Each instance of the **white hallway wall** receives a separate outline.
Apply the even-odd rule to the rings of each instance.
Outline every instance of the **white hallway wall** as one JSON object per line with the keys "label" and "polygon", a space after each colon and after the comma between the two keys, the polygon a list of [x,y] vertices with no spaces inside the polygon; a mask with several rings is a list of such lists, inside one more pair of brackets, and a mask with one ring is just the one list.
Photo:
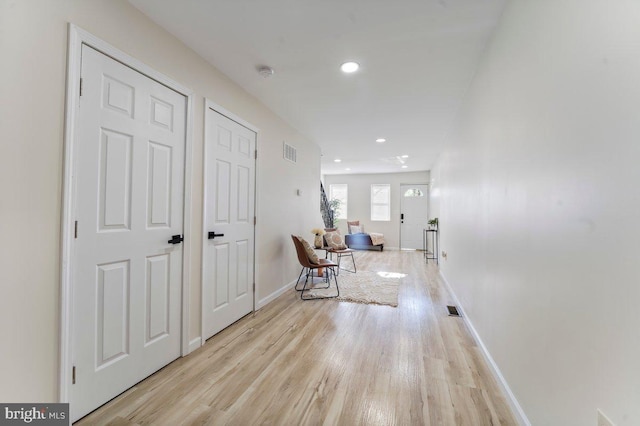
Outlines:
{"label": "white hallway wall", "polygon": [[[72,22],[194,91],[192,210],[192,238],[189,242],[192,253],[191,273],[190,339],[200,336],[200,267],[202,224],[202,172],[204,96],[260,128],[257,202],[259,210],[256,262],[260,272],[256,278],[258,302],[295,278],[299,270],[289,234],[304,232],[317,224],[319,213],[320,150],[318,146],[303,137],[273,113],[169,34],[149,20],[124,0],[30,0],[22,1],[0,0],[0,91],[2,101],[0,105],[0,234],[3,238],[0,260],[0,338],[2,345],[0,352],[0,402],[56,401],[57,394],[59,294],[60,224],[63,165],[63,135],[67,41],[67,23]],[[282,160],[282,140],[297,147],[299,163],[295,165]],[[296,189],[302,189],[302,196],[296,196]]]}
{"label": "white hallway wall", "polygon": [[434,215],[440,215],[441,243],[449,258],[440,267],[533,425],[595,425],[598,407],[617,425],[640,425],[640,242],[640,191],[636,190],[640,176],[640,1],[513,0],[509,3],[468,94],[464,108],[453,128],[446,151],[431,172]]}
{"label": "white hallway wall", "polygon": [[[410,184],[429,183],[429,172],[423,172],[364,174],[324,175],[325,190],[329,197],[329,184],[348,184],[348,220],[359,220],[364,224],[366,232],[376,232],[385,234],[385,247],[398,248],[400,243],[399,239],[400,225],[400,184]],[[370,217],[370,188],[372,184],[391,184],[391,221],[379,221],[371,222]],[[347,232],[346,220],[340,220],[339,228],[343,235]],[[425,226],[428,219],[425,218]]]}

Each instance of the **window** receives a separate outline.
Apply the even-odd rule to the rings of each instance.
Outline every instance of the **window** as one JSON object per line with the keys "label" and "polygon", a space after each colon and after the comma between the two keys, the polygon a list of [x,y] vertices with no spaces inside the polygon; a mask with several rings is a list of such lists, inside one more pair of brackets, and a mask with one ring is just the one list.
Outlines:
{"label": "window", "polygon": [[413,189],[409,189],[404,193],[404,197],[423,197],[424,195],[423,191],[420,191],[422,190],[415,188],[411,188]]}
{"label": "window", "polygon": [[390,221],[390,184],[373,184],[371,187],[371,221]]}
{"label": "window", "polygon": [[348,205],[348,184],[330,184],[329,187],[329,200],[331,205],[335,212],[335,219],[347,219]]}

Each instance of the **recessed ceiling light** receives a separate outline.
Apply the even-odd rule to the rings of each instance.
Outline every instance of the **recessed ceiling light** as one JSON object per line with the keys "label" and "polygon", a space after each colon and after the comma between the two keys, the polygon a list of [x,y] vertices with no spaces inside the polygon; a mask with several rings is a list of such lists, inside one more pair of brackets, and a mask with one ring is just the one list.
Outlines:
{"label": "recessed ceiling light", "polygon": [[345,168],[346,171],[350,171],[352,169],[350,168]]}
{"label": "recessed ceiling light", "polygon": [[405,169],[409,167],[407,165],[403,165],[402,164],[401,168]]}
{"label": "recessed ceiling light", "polygon": [[410,157],[407,155],[403,155],[402,154],[401,158],[405,159]]}
{"label": "recessed ceiling light", "polygon": [[339,163],[342,161],[341,159],[337,158],[334,160],[334,162]]}
{"label": "recessed ceiling light", "polygon": [[386,139],[382,138],[379,138],[377,139],[376,140],[377,143],[382,143],[386,142]]}
{"label": "recessed ceiling light", "polygon": [[358,70],[359,68],[359,64],[355,62],[345,62],[340,67],[343,72],[348,73],[352,73]]}

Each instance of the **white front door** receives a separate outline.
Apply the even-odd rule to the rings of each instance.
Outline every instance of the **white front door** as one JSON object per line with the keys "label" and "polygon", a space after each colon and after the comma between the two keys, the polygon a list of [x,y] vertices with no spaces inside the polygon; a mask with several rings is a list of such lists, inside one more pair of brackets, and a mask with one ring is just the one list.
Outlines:
{"label": "white front door", "polygon": [[254,212],[256,132],[207,107],[205,121],[206,130],[205,139],[205,189],[203,267],[203,334],[205,339],[212,336],[252,311],[254,304]]}
{"label": "white front door", "polygon": [[427,226],[428,218],[428,185],[424,184],[408,185],[400,185],[401,207],[401,248],[406,249],[423,249],[423,229]]}
{"label": "white front door", "polygon": [[181,235],[183,226],[184,159],[186,122],[186,97],[85,45],[82,49],[82,94],[80,99],[74,168],[75,202],[77,237],[74,241],[72,282],[73,296],[73,325],[72,357],[76,381],[71,387],[70,400],[71,418],[75,420],[93,410],[180,356],[181,328],[182,244],[169,243],[173,235]]}

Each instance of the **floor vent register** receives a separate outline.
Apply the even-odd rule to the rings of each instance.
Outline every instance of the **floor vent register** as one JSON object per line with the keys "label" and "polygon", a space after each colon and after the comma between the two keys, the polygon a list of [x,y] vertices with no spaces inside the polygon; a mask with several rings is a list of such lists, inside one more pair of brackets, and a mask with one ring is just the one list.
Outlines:
{"label": "floor vent register", "polygon": [[459,312],[458,311],[456,306],[447,306],[447,309],[450,317],[451,316],[459,317],[461,316]]}

